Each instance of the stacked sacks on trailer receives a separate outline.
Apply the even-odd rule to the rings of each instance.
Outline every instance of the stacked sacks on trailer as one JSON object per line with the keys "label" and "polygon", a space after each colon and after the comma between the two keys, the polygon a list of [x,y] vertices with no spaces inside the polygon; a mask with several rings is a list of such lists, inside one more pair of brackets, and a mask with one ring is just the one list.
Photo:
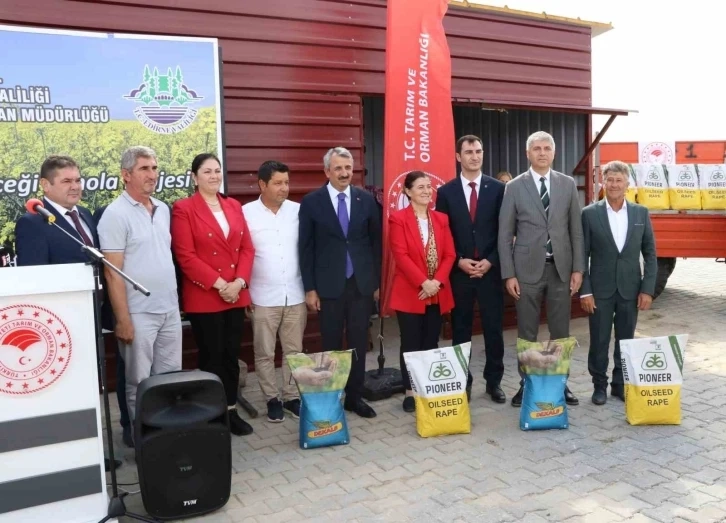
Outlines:
{"label": "stacked sacks on trailer", "polygon": [[637,199],[639,204],[643,205],[651,210],[666,210],[670,209],[669,187],[666,172],[663,165],[657,164],[635,164],[635,168],[637,183]]}
{"label": "stacked sacks on trailer", "polygon": [[726,166],[715,164],[700,164],[696,166],[698,170],[700,182],[701,204],[702,209],[707,210],[726,210]]}
{"label": "stacked sacks on trailer", "polygon": [[701,210],[701,192],[699,182],[698,172],[695,165],[689,164],[672,165],[664,166],[668,182],[670,207],[674,210]]}

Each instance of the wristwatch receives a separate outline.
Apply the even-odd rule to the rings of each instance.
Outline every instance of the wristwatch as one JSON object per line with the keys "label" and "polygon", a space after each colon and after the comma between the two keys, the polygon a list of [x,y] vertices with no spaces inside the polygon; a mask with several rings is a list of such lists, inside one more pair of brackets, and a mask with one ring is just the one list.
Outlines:
{"label": "wristwatch", "polygon": [[235,281],[239,281],[241,283],[242,287],[242,289],[246,289],[247,288],[247,284],[243,278],[239,278],[239,277],[235,279]]}

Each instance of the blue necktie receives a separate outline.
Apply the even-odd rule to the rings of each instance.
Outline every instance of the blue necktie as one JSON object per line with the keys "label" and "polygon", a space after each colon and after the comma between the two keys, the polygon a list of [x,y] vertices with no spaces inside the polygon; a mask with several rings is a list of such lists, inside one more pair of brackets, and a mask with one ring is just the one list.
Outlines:
{"label": "blue necktie", "polygon": [[[346,193],[338,193],[338,203],[337,214],[344,236],[348,236],[349,218],[345,200],[346,200]],[[349,251],[346,254],[346,278],[350,278],[353,274],[353,266]]]}

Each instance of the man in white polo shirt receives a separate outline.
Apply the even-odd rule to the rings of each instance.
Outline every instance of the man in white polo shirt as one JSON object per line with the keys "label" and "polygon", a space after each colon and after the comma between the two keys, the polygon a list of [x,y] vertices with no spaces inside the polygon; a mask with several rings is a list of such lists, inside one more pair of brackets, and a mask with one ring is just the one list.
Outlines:
{"label": "man in white polo shirt", "polygon": [[285,410],[295,418],[299,417],[300,403],[298,391],[291,379],[289,367],[284,360],[282,364],[283,378],[281,402],[275,374],[275,350],[278,333],[282,347],[283,358],[288,354],[301,353],[303,336],[307,321],[307,313],[304,290],[298,260],[298,219],[299,203],[287,200],[289,192],[289,169],[283,162],[267,161],[261,165],[258,171],[260,198],[243,206],[243,213],[248,225],[255,250],[255,259],[249,284],[249,290],[252,301],[249,310],[253,327],[255,362],[255,368],[262,392],[267,402],[269,422],[283,422]]}
{"label": "man in white polo shirt", "polygon": [[135,417],[136,393],[139,383],[151,375],[180,370],[182,365],[182,333],[175,270],[171,254],[170,212],[167,205],[152,197],[158,177],[156,155],[149,147],[136,146],[125,150],[121,162],[121,172],[126,190],[107,207],[98,225],[101,249],[108,260],[150,291],[150,296],[144,296],[114,272],[106,269],[107,286],[116,322],[115,330],[126,371],[126,393],[131,425]]}

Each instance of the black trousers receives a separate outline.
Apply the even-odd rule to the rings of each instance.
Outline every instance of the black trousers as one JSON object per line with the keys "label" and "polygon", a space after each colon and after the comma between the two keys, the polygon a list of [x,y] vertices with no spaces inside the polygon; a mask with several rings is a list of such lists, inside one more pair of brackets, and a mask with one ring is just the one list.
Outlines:
{"label": "black trousers", "polygon": [[402,377],[406,390],[412,390],[410,378],[403,355],[407,352],[415,352],[429,350],[437,348],[441,329],[442,320],[439,305],[428,305],[425,310],[424,314],[419,314],[397,311],[397,316],[400,333],[400,366]]}
{"label": "black trousers", "polygon": [[210,313],[187,313],[187,317],[191,323],[192,331],[198,350],[198,366],[200,370],[218,375],[224,386],[228,406],[235,406],[237,402],[237,395],[239,384],[239,365],[238,360],[242,339],[243,325],[245,314],[243,308],[233,308],[225,311]]}
{"label": "black trousers", "polygon": [[357,401],[361,396],[364,383],[369,324],[373,306],[373,296],[360,294],[354,275],[346,281],[343,294],[339,297],[334,299],[320,299],[319,323],[321,336],[322,347],[324,351],[343,350],[343,336],[345,332],[348,349],[353,349],[351,372],[346,387],[346,401]]}
{"label": "black trousers", "polygon": [[589,316],[590,336],[590,345],[588,357],[588,369],[595,387],[607,388],[608,379],[607,374],[609,362],[609,346],[614,322],[615,339],[613,359],[614,365],[611,384],[623,385],[620,348],[620,339],[633,339],[638,316],[637,300],[626,300],[617,292],[609,299],[595,299],[595,312]]}
{"label": "black trousers", "polygon": [[[472,278],[458,270],[453,270],[450,279],[455,305],[451,313],[453,337],[452,341],[454,345],[471,341],[472,337],[474,302],[478,302],[485,346],[485,353],[486,359],[483,376],[489,386],[498,386],[501,382],[504,371],[503,357],[504,353],[503,330],[504,299],[503,286],[499,270],[494,267],[481,278]],[[467,385],[470,386],[473,380],[470,372]]]}

